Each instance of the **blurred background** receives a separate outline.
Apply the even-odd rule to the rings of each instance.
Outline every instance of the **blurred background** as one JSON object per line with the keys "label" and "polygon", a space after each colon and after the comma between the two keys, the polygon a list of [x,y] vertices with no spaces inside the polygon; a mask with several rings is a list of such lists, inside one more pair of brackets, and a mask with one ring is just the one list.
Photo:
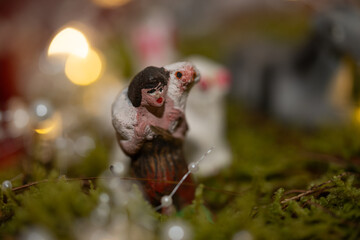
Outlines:
{"label": "blurred background", "polygon": [[[188,0],[179,2],[161,1],[99,0],[58,1],[14,1],[2,4],[0,11],[0,80],[0,147],[0,165],[6,165],[15,153],[38,154],[32,150],[34,142],[47,146],[41,156],[45,162],[57,154],[60,162],[68,161],[76,155],[82,156],[96,145],[96,140],[108,144],[114,136],[111,124],[110,111],[111,104],[116,95],[139,70],[149,65],[162,66],[171,62],[189,59],[201,65],[204,78],[200,85],[201,90],[190,100],[191,112],[196,112],[208,104],[222,109],[224,99],[257,111],[280,121],[303,126],[315,126],[346,121],[351,118],[359,102],[358,76],[360,51],[357,42],[360,37],[358,4],[354,1],[292,1],[288,0],[256,1],[194,1]],[[224,125],[223,119],[215,119],[213,125]],[[223,115],[224,111],[216,111],[210,115]],[[221,132],[224,127],[215,128],[214,132]],[[192,122],[202,119],[190,116]],[[208,87],[216,89],[217,93],[210,91]],[[360,110],[356,116],[360,121]]]}
{"label": "blurred background", "polygon": [[[288,142],[323,151],[319,154],[307,151],[307,156],[322,159],[303,167],[312,173],[304,173],[288,185],[302,187],[304,182],[333,169],[327,164],[323,166],[324,152],[335,152],[335,161],[347,141],[339,143],[337,130],[331,130],[331,136],[321,135],[316,143],[293,132],[289,137],[288,128],[311,134],[325,127],[343,128],[349,124],[360,125],[360,5],[358,1],[262,0],[188,0],[176,1],[158,0],[154,1],[138,0],[14,0],[1,2],[0,13],[0,169],[5,171],[20,165],[23,173],[22,184],[32,179],[33,163],[39,163],[47,169],[56,168],[61,175],[97,177],[114,162],[121,161],[120,172],[126,168],[126,159],[115,142],[115,133],[111,124],[111,105],[117,95],[138,71],[149,65],[158,66],[185,60],[194,62],[202,74],[201,82],[193,89],[188,100],[187,116],[190,128],[186,148],[189,160],[194,161],[211,146],[215,146],[214,156],[201,166],[199,176],[204,177],[214,176],[230,165],[234,167],[222,176],[235,190],[235,182],[253,179],[271,179],[282,171],[296,172],[283,157],[273,152],[275,148],[262,141],[274,141],[268,136],[274,136],[279,145]],[[340,155],[349,157],[352,170],[357,163],[359,149],[355,143],[350,152]],[[8,170],[6,179],[16,176],[20,170]],[[334,149],[323,145],[328,139],[339,147]],[[277,149],[287,156],[293,156],[293,148],[288,152]],[[267,163],[264,156],[274,154]],[[264,155],[259,154],[258,149],[263,149]],[[276,185],[268,189],[274,190]]]}

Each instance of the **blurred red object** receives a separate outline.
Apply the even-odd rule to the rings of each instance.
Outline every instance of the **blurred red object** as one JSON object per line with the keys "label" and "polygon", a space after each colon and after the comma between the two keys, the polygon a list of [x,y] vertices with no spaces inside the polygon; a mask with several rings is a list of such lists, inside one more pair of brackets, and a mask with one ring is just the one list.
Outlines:
{"label": "blurred red object", "polygon": [[17,163],[19,154],[24,151],[24,142],[23,137],[11,138],[6,132],[6,107],[9,100],[13,97],[18,95],[16,87],[16,68],[15,59],[14,55],[9,52],[3,52],[0,56],[0,114],[2,111],[2,120],[0,117],[0,129],[2,133],[2,136],[0,136],[0,169]]}
{"label": "blurred red object", "polygon": [[6,52],[1,54],[0,55],[0,110],[4,111],[7,103],[10,98],[16,95],[17,95],[16,85],[16,75],[15,62],[15,58],[10,52]]}
{"label": "blurred red object", "polygon": [[24,151],[24,142],[21,136],[18,138],[7,138],[3,140],[0,140],[0,169],[3,169],[8,167],[9,166],[17,164],[19,162],[20,156]]}

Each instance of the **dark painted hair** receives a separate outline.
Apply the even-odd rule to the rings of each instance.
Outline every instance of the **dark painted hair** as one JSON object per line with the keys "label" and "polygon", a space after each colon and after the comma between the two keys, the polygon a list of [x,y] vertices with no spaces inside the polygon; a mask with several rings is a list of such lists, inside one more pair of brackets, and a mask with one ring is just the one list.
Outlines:
{"label": "dark painted hair", "polygon": [[136,75],[131,82],[128,88],[128,97],[134,107],[139,107],[142,99],[141,92],[142,89],[147,89],[156,87],[160,82],[163,86],[167,85],[169,77],[169,72],[168,72],[163,68],[161,68],[150,66],[148,67],[147,67]]}

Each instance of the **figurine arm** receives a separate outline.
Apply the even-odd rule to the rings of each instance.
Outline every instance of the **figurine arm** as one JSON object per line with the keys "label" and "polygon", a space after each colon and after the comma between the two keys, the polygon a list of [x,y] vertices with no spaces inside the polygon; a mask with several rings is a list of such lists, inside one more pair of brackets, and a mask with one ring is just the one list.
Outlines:
{"label": "figurine arm", "polygon": [[188,129],[188,126],[186,121],[184,112],[179,109],[175,108],[173,108],[168,115],[168,119],[172,122],[170,125],[170,132],[172,132],[172,135],[177,138],[184,139],[186,133]]}
{"label": "figurine arm", "polygon": [[120,146],[126,155],[131,156],[136,154],[141,148],[144,142],[144,139],[138,138],[134,135],[135,136],[131,139],[127,140],[122,139],[121,135],[118,132],[117,135],[117,139]]}
{"label": "figurine arm", "polygon": [[145,122],[143,122],[139,125],[135,125],[132,133],[129,137],[125,138],[123,138],[121,134],[117,133],[117,136],[118,142],[120,146],[125,153],[126,154],[130,156],[135,155],[141,148],[146,140],[151,140],[153,136],[153,132],[151,131],[150,126]]}
{"label": "figurine arm", "polygon": [[124,153],[129,156],[136,154],[141,147],[144,141],[144,138],[141,138],[137,133],[138,126],[137,125],[133,118],[123,117],[128,115],[123,114],[119,114],[117,115],[113,115],[113,122],[112,120],[113,125],[116,130],[116,135],[117,141]]}
{"label": "figurine arm", "polygon": [[173,136],[177,138],[184,139],[187,131],[188,131],[188,126],[187,122],[185,118],[182,118],[178,120],[179,122],[177,123],[177,127],[175,129],[173,133]]}

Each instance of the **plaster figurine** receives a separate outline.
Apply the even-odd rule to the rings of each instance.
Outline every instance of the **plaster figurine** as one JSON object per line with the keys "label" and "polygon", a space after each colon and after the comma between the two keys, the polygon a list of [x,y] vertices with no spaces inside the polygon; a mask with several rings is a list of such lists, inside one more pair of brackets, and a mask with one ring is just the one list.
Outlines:
{"label": "plaster figurine", "polygon": [[[211,146],[216,146],[216,151],[207,157],[206,161],[201,162],[199,171],[197,175],[207,176],[216,174],[223,168],[229,165],[231,160],[231,152],[225,137],[225,96],[228,92],[230,87],[230,75],[226,68],[215,62],[200,56],[192,56],[188,60],[197,66],[200,71],[202,76],[199,84],[195,85],[187,102],[187,109],[186,111],[187,121],[190,127],[185,142],[185,152],[187,160],[193,161],[200,158],[205,151]],[[155,8],[148,12],[143,19],[140,18],[138,24],[134,27],[131,40],[134,48],[136,62],[135,66],[146,66],[153,64],[160,66],[177,58],[179,54],[176,48],[176,27],[174,23],[174,15],[168,15],[167,10]]]}
{"label": "plaster figurine", "polygon": [[[190,90],[195,83],[199,81],[200,75],[196,69],[192,64],[185,62],[179,62],[159,68],[157,67],[147,67],[136,75],[131,82],[128,88],[124,89],[115,100],[112,107],[112,119],[113,125],[116,131],[118,143],[125,154],[131,158],[131,172],[135,177],[148,180],[140,182],[141,183],[150,203],[155,206],[160,205],[160,201],[162,196],[170,193],[174,186],[170,181],[178,182],[187,171],[187,164],[184,157],[183,148],[184,139],[188,128],[184,113],[185,111],[186,100]],[[192,202],[194,195],[194,188],[184,184],[175,195],[174,202],[177,208]],[[192,182],[191,178],[186,178],[188,183]]]}
{"label": "plaster figurine", "polygon": [[231,83],[231,77],[229,71],[223,66],[204,57],[198,56],[193,56],[188,60],[196,65],[201,74],[200,82],[193,88],[192,93],[189,97],[186,112],[187,119],[191,127],[187,136],[185,148],[187,159],[193,160],[198,159],[205,153],[210,146],[215,146],[217,150],[207,157],[206,161],[201,162],[198,174],[204,176],[214,175],[231,163],[231,152],[225,136],[225,97],[229,91]]}

